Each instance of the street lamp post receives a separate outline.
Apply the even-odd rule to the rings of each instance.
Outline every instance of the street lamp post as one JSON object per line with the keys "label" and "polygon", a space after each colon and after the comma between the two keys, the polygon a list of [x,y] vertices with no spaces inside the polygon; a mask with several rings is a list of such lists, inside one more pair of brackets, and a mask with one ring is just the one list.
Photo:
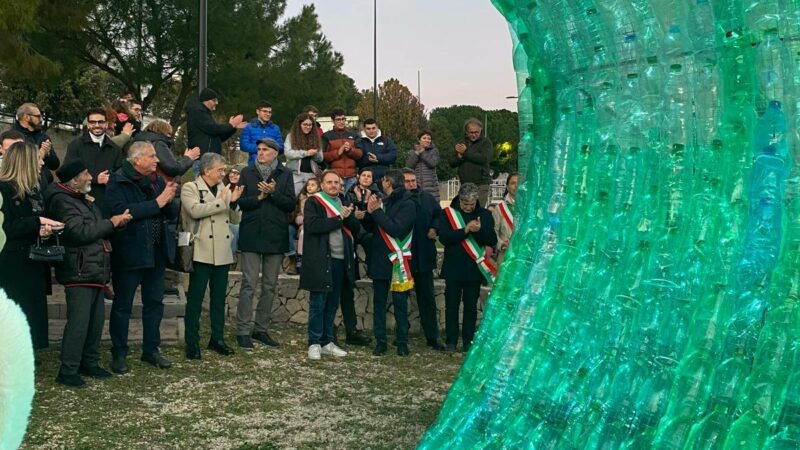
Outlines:
{"label": "street lamp post", "polygon": [[378,100],[377,81],[377,0],[373,0],[373,30],[374,32],[373,41],[374,46],[373,51],[373,77],[374,75],[373,84],[373,118],[377,119]]}
{"label": "street lamp post", "polygon": [[199,16],[199,49],[198,86],[198,95],[207,85],[207,13],[208,9],[207,0],[200,0],[199,3],[200,7]]}

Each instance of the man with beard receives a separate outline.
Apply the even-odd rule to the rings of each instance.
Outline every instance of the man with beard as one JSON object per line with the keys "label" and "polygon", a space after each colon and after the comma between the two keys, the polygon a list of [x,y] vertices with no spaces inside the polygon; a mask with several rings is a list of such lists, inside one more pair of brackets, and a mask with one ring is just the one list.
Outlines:
{"label": "man with beard", "polygon": [[108,126],[105,111],[99,107],[88,110],[87,117],[88,129],[82,135],[71,142],[68,147],[64,162],[65,165],[79,159],[89,171],[92,178],[92,189],[93,195],[105,218],[111,218],[111,213],[109,207],[105,201],[106,186],[109,180],[110,174],[120,168],[124,160],[124,155],[118,146],[112,142],[106,133]]}
{"label": "man with beard", "polygon": [[51,140],[47,133],[43,130],[43,124],[41,111],[35,103],[24,103],[17,108],[16,115],[16,120],[13,125],[13,129],[21,133],[28,142],[35,144],[43,158],[45,166],[41,171],[48,185],[52,180],[52,176],[49,172],[57,169],[60,165],[60,161],[52,146]]}
{"label": "man with beard", "polygon": [[56,174],[61,182],[50,185],[46,196],[49,214],[65,224],[61,242],[66,249],[64,261],[55,266],[56,279],[65,287],[67,310],[67,321],[64,331],[61,352],[61,367],[56,381],[69,387],[83,387],[85,383],[81,375],[99,379],[109,378],[111,374],[99,366],[100,355],[99,347],[104,321],[104,308],[103,289],[110,280],[111,246],[107,240],[116,228],[124,227],[132,218],[129,209],[108,219],[103,218],[101,212],[90,195],[92,177],[80,159],[60,167]]}

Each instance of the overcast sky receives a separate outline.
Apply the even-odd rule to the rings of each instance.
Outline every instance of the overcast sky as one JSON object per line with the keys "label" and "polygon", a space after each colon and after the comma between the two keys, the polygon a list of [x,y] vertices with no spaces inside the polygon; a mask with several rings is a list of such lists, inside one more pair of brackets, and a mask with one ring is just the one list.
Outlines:
{"label": "overcast sky", "polygon": [[[421,99],[427,110],[455,104],[473,104],[489,109],[503,108],[516,111],[516,102],[505,97],[517,95],[512,60],[511,41],[506,21],[488,0],[378,0],[378,83],[392,77],[398,79],[415,93],[417,89],[417,70],[421,71]],[[373,0],[287,0],[287,14],[296,15],[304,4],[315,4],[323,32],[345,59],[344,72],[354,79],[359,89],[371,88],[373,83]]]}

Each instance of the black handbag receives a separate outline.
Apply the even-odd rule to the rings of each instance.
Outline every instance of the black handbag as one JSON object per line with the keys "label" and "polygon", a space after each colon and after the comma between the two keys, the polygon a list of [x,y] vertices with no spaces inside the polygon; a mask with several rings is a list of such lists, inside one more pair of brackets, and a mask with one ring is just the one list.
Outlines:
{"label": "black handbag", "polygon": [[34,261],[49,263],[63,262],[65,254],[65,247],[60,245],[59,238],[59,233],[55,233],[55,245],[44,245],[41,236],[37,236],[37,243],[31,246],[29,254],[29,258]]}

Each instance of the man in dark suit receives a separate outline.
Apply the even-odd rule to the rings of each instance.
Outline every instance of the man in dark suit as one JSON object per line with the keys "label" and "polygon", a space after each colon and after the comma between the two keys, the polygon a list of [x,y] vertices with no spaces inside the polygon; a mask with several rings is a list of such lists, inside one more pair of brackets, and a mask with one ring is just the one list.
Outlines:
{"label": "man in dark suit", "polygon": [[368,264],[368,275],[373,281],[374,334],[377,342],[372,355],[379,356],[387,352],[386,313],[386,300],[391,290],[396,324],[396,343],[398,356],[409,356],[408,339],[408,295],[414,284],[408,261],[411,256],[410,242],[415,221],[416,208],[410,194],[404,187],[402,173],[398,170],[388,170],[381,182],[385,198],[382,200],[372,194],[367,201],[367,217],[364,223],[365,227],[374,234]]}
{"label": "man in dark suit", "polygon": [[416,173],[413,169],[405,168],[403,172],[405,188],[411,195],[417,207],[412,243],[412,257],[410,263],[415,289],[421,324],[428,346],[436,350],[444,350],[444,346],[439,341],[439,333],[436,302],[434,292],[433,273],[437,266],[437,255],[436,240],[438,236],[437,231],[437,224],[441,211],[438,201],[428,192],[418,189]]}

